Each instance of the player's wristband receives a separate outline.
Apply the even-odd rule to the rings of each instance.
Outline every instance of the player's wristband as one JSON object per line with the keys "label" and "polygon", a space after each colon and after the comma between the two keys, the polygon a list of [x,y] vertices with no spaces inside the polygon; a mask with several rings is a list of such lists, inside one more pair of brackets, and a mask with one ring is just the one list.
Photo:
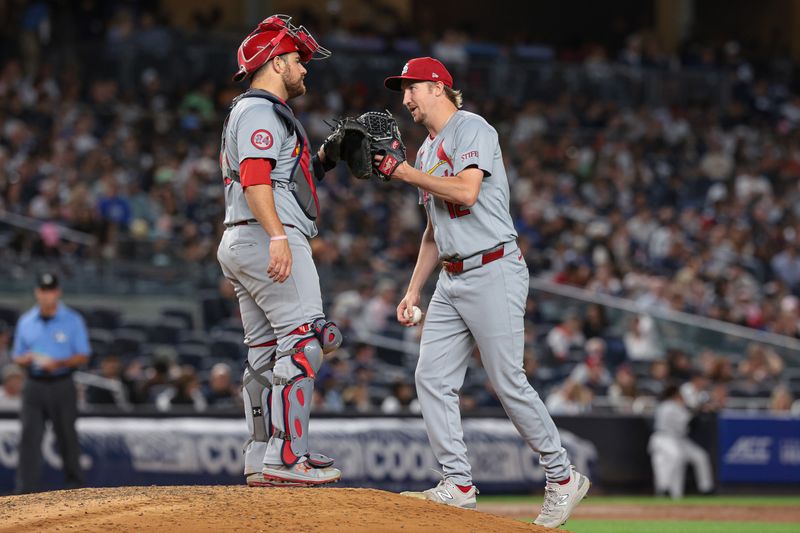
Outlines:
{"label": "player's wristband", "polygon": [[274,236],[270,237],[270,241],[275,241],[288,240],[288,236],[286,235],[277,235],[279,236]]}

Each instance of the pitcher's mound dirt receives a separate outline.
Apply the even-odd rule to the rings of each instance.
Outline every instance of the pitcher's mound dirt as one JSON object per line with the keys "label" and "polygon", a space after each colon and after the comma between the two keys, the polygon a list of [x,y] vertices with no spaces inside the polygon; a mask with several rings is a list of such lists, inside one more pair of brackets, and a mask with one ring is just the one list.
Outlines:
{"label": "pitcher's mound dirt", "polygon": [[503,532],[549,533],[553,531],[526,523],[477,511],[463,510],[378,490],[366,489],[313,488],[307,489],[251,488],[235,486],[188,486],[184,487],[135,487],[84,489],[4,497],[0,499],[0,532],[78,531],[107,533],[113,531],[219,532],[223,531],[301,533],[343,531],[350,533],[401,532]]}

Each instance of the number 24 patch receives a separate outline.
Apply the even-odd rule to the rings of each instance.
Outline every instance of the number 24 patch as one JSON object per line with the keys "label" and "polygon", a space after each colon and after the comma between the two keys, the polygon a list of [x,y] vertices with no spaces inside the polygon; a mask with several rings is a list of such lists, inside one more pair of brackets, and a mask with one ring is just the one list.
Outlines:
{"label": "number 24 patch", "polygon": [[268,131],[264,129],[259,129],[254,132],[251,137],[251,142],[253,146],[260,150],[266,150],[273,146],[273,138],[272,134]]}

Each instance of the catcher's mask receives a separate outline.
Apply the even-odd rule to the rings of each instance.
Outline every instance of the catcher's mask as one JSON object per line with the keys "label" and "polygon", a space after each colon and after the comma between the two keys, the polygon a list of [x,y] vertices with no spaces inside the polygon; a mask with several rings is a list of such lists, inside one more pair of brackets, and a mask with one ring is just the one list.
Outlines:
{"label": "catcher's mask", "polygon": [[233,81],[241,81],[248,77],[260,67],[276,56],[297,51],[303,64],[313,59],[325,59],[331,55],[330,51],[320,46],[308,30],[301,26],[292,25],[290,16],[277,14],[264,19],[244,40],[238,49],[237,56],[239,69],[233,77]]}

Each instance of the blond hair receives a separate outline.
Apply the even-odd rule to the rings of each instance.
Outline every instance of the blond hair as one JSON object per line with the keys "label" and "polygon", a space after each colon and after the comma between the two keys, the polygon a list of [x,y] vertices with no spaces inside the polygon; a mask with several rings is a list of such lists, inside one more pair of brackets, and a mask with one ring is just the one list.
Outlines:
{"label": "blond hair", "polygon": [[444,85],[444,91],[446,96],[453,104],[456,108],[460,109],[463,104],[463,96],[461,90],[456,90]]}

